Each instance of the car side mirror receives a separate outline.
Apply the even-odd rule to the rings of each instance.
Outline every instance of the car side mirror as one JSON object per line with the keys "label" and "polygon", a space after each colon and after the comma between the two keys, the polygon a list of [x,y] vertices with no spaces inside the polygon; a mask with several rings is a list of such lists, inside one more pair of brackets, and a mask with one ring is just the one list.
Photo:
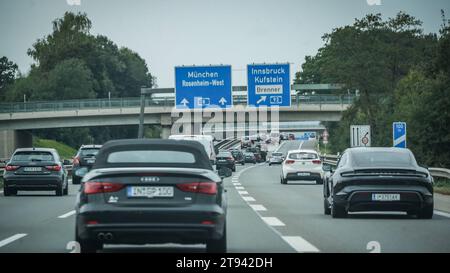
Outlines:
{"label": "car side mirror", "polygon": [[232,176],[232,170],[229,168],[225,167],[221,167],[218,171],[218,174],[222,179],[228,177]]}

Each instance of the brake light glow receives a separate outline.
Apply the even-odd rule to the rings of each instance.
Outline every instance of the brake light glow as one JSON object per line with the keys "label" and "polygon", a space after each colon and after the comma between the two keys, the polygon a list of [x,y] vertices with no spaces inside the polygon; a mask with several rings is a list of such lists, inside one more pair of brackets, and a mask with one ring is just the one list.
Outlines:
{"label": "brake light glow", "polygon": [[107,193],[111,192],[115,192],[119,191],[124,188],[124,185],[119,183],[101,182],[89,181],[85,183],[84,188],[84,193],[87,194]]}
{"label": "brake light glow", "polygon": [[20,166],[8,165],[7,165],[5,169],[7,171],[14,171],[18,169],[19,167]]}
{"label": "brake light glow", "polygon": [[53,165],[49,166],[45,166],[46,169],[52,171],[59,171],[61,170],[61,166],[59,165]]}
{"label": "brake light glow", "polygon": [[188,192],[198,193],[207,194],[213,195],[217,193],[217,184],[214,182],[192,182],[194,183],[189,183],[177,184],[177,188],[181,190],[181,191]]}
{"label": "brake light glow", "polygon": [[321,160],[312,160],[312,163],[315,164],[321,164],[322,163]]}
{"label": "brake light glow", "polygon": [[291,164],[295,163],[295,160],[287,160],[286,159],[285,164]]}

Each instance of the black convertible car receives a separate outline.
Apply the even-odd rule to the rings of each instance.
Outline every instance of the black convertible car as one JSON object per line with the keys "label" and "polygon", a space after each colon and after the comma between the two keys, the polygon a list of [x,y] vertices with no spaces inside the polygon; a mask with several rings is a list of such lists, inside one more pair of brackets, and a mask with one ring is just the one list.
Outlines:
{"label": "black convertible car", "polygon": [[199,143],[191,141],[134,139],[135,140],[119,140],[107,142],[99,152],[92,170],[84,176],[80,190],[76,207],[76,239],[79,243],[82,252],[94,252],[102,248],[104,244],[131,244],[176,243],[184,244],[205,243],[209,252],[226,252],[226,214],[227,208],[226,195],[221,177],[214,171],[204,147]]}
{"label": "black convertible car", "polygon": [[348,212],[375,211],[403,211],[410,215],[416,215],[424,220],[432,218],[434,209],[433,196],[433,179],[428,170],[418,165],[410,149],[392,148],[371,148],[361,147],[347,149],[338,162],[337,167],[325,180],[324,187],[324,214],[331,214],[333,218],[347,217]]}

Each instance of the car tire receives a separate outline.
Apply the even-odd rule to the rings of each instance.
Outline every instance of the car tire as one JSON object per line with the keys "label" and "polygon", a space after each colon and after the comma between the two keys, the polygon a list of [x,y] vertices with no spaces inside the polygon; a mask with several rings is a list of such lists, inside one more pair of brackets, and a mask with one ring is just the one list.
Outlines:
{"label": "car tire", "polygon": [[227,234],[226,223],[225,221],[223,235],[220,239],[213,239],[209,240],[206,244],[206,252],[209,253],[226,253],[227,251]]}
{"label": "car tire", "polygon": [[418,215],[417,215],[419,219],[432,219],[434,211],[434,204],[433,204],[426,206],[421,209],[418,213]]}
{"label": "car tire", "polygon": [[236,166],[233,166],[232,171],[232,172],[236,172]]}
{"label": "car tire", "polygon": [[68,195],[69,188],[69,184],[67,182],[66,186],[63,191],[63,195]]}
{"label": "car tire", "polygon": [[287,179],[286,179],[282,177],[281,178],[281,184],[287,184]]}
{"label": "car tire", "polygon": [[245,164],[245,162],[241,162],[241,165],[244,166]]}
{"label": "car tire", "polygon": [[270,166],[273,164],[269,163],[269,167]]}
{"label": "car tire", "polygon": [[333,204],[331,206],[331,212],[332,218],[346,218],[348,214],[347,209],[346,211],[345,207],[344,207],[337,205],[333,202]]}
{"label": "car tire", "polygon": [[316,182],[316,184],[321,185],[323,184],[323,179],[319,178],[321,179],[317,179]]}
{"label": "car tire", "polygon": [[17,190],[7,189],[9,188],[4,187],[3,192],[4,196],[12,196],[17,195]]}
{"label": "car tire", "polygon": [[62,185],[58,185],[56,190],[55,191],[56,196],[63,196],[64,190],[63,191],[63,187]]}
{"label": "car tire", "polygon": [[329,215],[331,214],[331,210],[330,205],[327,198],[324,197],[324,213],[325,215]]}
{"label": "car tire", "polygon": [[81,183],[81,179],[79,178],[75,178],[75,176],[72,176],[72,184],[76,185]]}

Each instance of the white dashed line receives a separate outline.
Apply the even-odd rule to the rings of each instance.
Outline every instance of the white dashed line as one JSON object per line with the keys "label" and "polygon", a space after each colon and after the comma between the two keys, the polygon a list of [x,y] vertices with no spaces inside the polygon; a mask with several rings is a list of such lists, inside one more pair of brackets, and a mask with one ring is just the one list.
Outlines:
{"label": "white dashed line", "polygon": [[267,210],[263,205],[255,204],[249,204],[252,209],[256,211],[267,211]]}
{"label": "white dashed line", "polygon": [[261,217],[263,221],[267,223],[268,225],[273,226],[285,226],[285,224],[276,217]]}
{"label": "white dashed line", "polygon": [[298,252],[321,252],[316,247],[301,237],[299,236],[282,236],[283,239],[292,247]]}
{"label": "white dashed line", "polygon": [[447,213],[442,211],[434,210],[434,214],[445,217],[450,218],[450,213]]}
{"label": "white dashed line", "polygon": [[233,183],[234,186],[240,186],[242,184],[240,183]]}
{"label": "white dashed line", "polygon": [[236,190],[242,190],[246,189],[242,186],[236,186],[236,188],[235,186]]}
{"label": "white dashed line", "polygon": [[75,215],[75,210],[73,210],[69,212],[59,216],[57,217],[59,218],[63,219],[61,218],[66,218],[72,216],[74,213]]}
{"label": "white dashed line", "polygon": [[241,195],[248,195],[248,192],[246,191],[239,191],[237,192]]}
{"label": "white dashed line", "polygon": [[26,234],[16,234],[8,238],[1,241],[0,242],[0,247],[2,247],[11,243],[28,235]]}
{"label": "white dashed line", "polygon": [[243,200],[248,202],[255,201],[256,201],[253,197],[249,196],[242,196]]}

